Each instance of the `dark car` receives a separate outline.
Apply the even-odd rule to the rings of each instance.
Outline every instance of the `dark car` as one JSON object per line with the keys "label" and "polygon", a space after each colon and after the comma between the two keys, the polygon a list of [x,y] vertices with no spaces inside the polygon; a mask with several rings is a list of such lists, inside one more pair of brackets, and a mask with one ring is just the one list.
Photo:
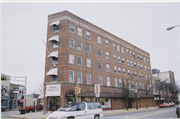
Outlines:
{"label": "dark car", "polygon": [[180,116],[180,107],[179,105],[176,109],[176,113],[179,118]]}
{"label": "dark car", "polygon": [[1,111],[5,111],[6,109],[6,107],[5,106],[1,106]]}

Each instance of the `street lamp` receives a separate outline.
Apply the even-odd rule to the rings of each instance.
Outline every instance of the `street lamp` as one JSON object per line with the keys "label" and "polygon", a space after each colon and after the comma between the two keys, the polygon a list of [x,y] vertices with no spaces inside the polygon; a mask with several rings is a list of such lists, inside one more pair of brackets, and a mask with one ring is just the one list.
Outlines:
{"label": "street lamp", "polygon": [[166,28],[167,31],[169,31],[176,27],[180,26],[180,25],[177,25],[173,26]]}
{"label": "street lamp", "polygon": [[137,90],[135,90],[136,98],[136,109],[138,109],[138,105],[137,98]]}

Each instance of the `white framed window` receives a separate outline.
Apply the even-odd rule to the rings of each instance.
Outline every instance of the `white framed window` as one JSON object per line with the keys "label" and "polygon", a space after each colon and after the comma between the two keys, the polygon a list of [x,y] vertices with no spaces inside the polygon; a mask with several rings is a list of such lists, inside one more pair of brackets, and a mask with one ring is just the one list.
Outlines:
{"label": "white framed window", "polygon": [[54,48],[58,48],[59,46],[59,42],[55,40],[52,40],[52,47]]}
{"label": "white framed window", "polygon": [[120,48],[118,44],[117,47],[117,51],[120,52]]}
{"label": "white framed window", "polygon": [[126,50],[126,54],[129,55],[129,52],[127,48]]}
{"label": "white framed window", "polygon": [[91,46],[90,45],[86,45],[86,51],[87,53],[91,53]]}
{"label": "white framed window", "polygon": [[138,67],[140,70],[140,63],[138,63]]}
{"label": "white framed window", "polygon": [[142,87],[144,90],[144,83],[142,83]]}
{"label": "white framed window", "polygon": [[133,56],[135,59],[135,52],[133,52]]}
{"label": "white framed window", "polygon": [[149,80],[151,80],[151,76],[149,74]]}
{"label": "white framed window", "polygon": [[77,50],[82,51],[82,43],[80,42],[78,42],[77,46]]}
{"label": "white framed window", "polygon": [[102,76],[98,75],[98,81],[101,86],[102,84]]}
{"label": "white framed window", "polygon": [[69,39],[69,46],[70,48],[74,48],[74,45],[75,43],[73,39]]}
{"label": "white framed window", "polygon": [[129,67],[129,60],[127,58],[127,64]]}
{"label": "white framed window", "polygon": [[130,63],[131,61],[131,67],[133,67],[133,63],[131,59]]}
{"label": "white framed window", "polygon": [[148,70],[150,73],[150,68],[148,66]]}
{"label": "white framed window", "polygon": [[102,50],[100,49],[98,49],[98,56],[101,57],[102,55]]}
{"label": "white framed window", "polygon": [[139,82],[140,89],[142,89],[141,82]]}
{"label": "white framed window", "polygon": [[141,80],[141,73],[139,73],[139,77]]}
{"label": "white framed window", "polygon": [[107,40],[105,40],[105,46],[108,47],[109,47],[109,41]]}
{"label": "white framed window", "polygon": [[130,56],[132,56],[132,51],[130,51]]}
{"label": "white framed window", "polygon": [[110,86],[110,77],[107,77],[107,86]]}
{"label": "white framed window", "polygon": [[119,79],[119,87],[122,87],[122,81],[123,80]]}
{"label": "white framed window", "polygon": [[70,24],[70,31],[71,33],[75,33],[75,26],[72,24]]}
{"label": "white framed window", "polygon": [[125,48],[121,47],[121,52],[124,53],[124,49]]}
{"label": "white framed window", "polygon": [[82,28],[78,27],[78,35],[81,36],[82,36]]}
{"label": "white framed window", "polygon": [[122,68],[118,67],[118,73],[121,74],[121,69]]}
{"label": "white framed window", "polygon": [[128,81],[128,86],[130,90],[131,88],[131,81]]}
{"label": "white framed window", "polygon": [[82,74],[83,73],[79,72],[77,74],[78,83],[82,83]]}
{"label": "white framed window", "polygon": [[141,69],[143,69],[143,65],[141,63]]}
{"label": "white framed window", "polygon": [[97,36],[97,43],[100,44],[101,44],[101,37],[99,36]]}
{"label": "white framed window", "polygon": [[59,32],[59,24],[57,25],[58,24],[54,24],[53,27],[53,33]]}
{"label": "white framed window", "polygon": [[137,58],[139,59],[139,54],[137,54]]}
{"label": "white framed window", "polygon": [[116,45],[117,44],[113,43],[113,49],[116,50]]}
{"label": "white framed window", "polygon": [[134,81],[132,81],[132,88],[136,88],[134,86]]}
{"label": "white framed window", "polygon": [[147,59],[148,64],[149,63],[149,59]]}
{"label": "white framed window", "polygon": [[110,65],[108,64],[106,64],[106,71],[109,72],[110,72]]}
{"label": "white framed window", "polygon": [[91,75],[92,74],[88,73],[87,72],[86,79],[87,84],[91,84]]}
{"label": "white framed window", "polygon": [[144,79],[143,73],[142,75],[142,79]]}
{"label": "white framed window", "polygon": [[109,52],[106,52],[106,59],[109,59]]}
{"label": "white framed window", "polygon": [[118,67],[114,66],[114,72],[117,73],[117,68]]}
{"label": "white framed window", "polygon": [[131,76],[133,77],[133,73],[134,74],[132,70],[131,72]]}
{"label": "white framed window", "polygon": [[139,83],[135,82],[136,86],[136,89],[138,89],[138,84]]}
{"label": "white framed window", "polygon": [[142,56],[140,54],[140,60],[142,60]]}
{"label": "white framed window", "polygon": [[130,76],[130,70],[128,70],[128,76]]}
{"label": "white framed window", "polygon": [[137,77],[137,72],[135,70],[135,77]]}
{"label": "white framed window", "polygon": [[120,56],[118,56],[118,63],[120,63]]}
{"label": "white framed window", "polygon": [[146,62],[146,58],[144,56],[144,62]]}
{"label": "white framed window", "polygon": [[102,70],[102,63],[100,62],[98,62],[98,70]]}
{"label": "white framed window", "polygon": [[69,82],[74,82],[74,71],[70,70],[69,71]]}
{"label": "white framed window", "polygon": [[115,78],[115,87],[118,87],[117,80],[117,78]]}
{"label": "white framed window", "polygon": [[51,82],[57,82],[57,76],[55,75],[51,75]]}
{"label": "white framed window", "polygon": [[90,41],[91,35],[89,31],[88,31],[86,31],[86,39],[89,39]]}
{"label": "white framed window", "polygon": [[123,67],[123,75],[125,75],[125,69]]}
{"label": "white framed window", "polygon": [[122,58],[122,62],[124,65],[125,62],[123,56]]}
{"label": "white framed window", "polygon": [[134,67],[136,67],[136,62],[134,62]]}
{"label": "white framed window", "polygon": [[86,59],[86,64],[87,62],[86,66],[89,68],[91,68],[91,59]]}
{"label": "white framed window", "polygon": [[74,64],[74,55],[70,54],[69,55],[69,62],[70,64]]}
{"label": "white framed window", "polygon": [[113,58],[114,56],[114,61],[116,61],[116,55],[114,53]]}
{"label": "white framed window", "polygon": [[126,80],[123,80],[123,87],[126,87]]}
{"label": "white framed window", "polygon": [[79,57],[78,55],[77,61],[77,65],[82,66],[82,57]]}

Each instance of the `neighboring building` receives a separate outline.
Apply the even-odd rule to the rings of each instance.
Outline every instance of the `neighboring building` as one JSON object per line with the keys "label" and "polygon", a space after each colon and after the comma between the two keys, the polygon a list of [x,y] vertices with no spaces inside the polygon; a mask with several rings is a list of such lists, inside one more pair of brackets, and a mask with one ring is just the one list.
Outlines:
{"label": "neighboring building", "polygon": [[[122,109],[126,108],[126,104],[124,98],[124,94],[123,85],[133,93],[129,98],[128,103],[129,108],[136,108],[136,102],[134,94],[136,88],[138,91],[138,107],[146,107],[146,83],[148,88],[148,106],[154,106],[154,100],[152,87],[151,72],[150,54],[120,38],[108,32],[73,14],[67,11],[63,11],[55,14],[48,15],[47,34],[47,41],[46,60],[45,66],[44,95],[44,110],[55,110],[69,102],[75,102],[74,88],[78,85],[81,89],[78,95],[79,101],[95,101],[94,84],[99,84],[102,86],[100,88],[101,92],[98,101],[102,104],[105,109]],[[149,82],[147,85],[147,80]]]}
{"label": "neighboring building", "polygon": [[161,72],[160,71],[159,69],[152,69],[152,74],[156,74]]}
{"label": "neighboring building", "polygon": [[37,104],[39,104],[43,105],[44,99],[44,94],[42,94],[38,97],[37,102]]}
{"label": "neighboring building", "polygon": [[25,103],[26,106],[33,106],[34,104],[37,105],[37,98],[34,97],[34,94],[26,94],[25,97],[26,100]]}

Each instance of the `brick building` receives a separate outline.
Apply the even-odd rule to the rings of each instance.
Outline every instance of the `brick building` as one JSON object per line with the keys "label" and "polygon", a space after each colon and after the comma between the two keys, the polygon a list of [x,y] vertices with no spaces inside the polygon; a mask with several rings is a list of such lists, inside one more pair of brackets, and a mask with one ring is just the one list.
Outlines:
{"label": "brick building", "polygon": [[75,102],[74,87],[78,85],[81,89],[81,93],[78,94],[79,101],[95,101],[94,84],[100,84],[100,88],[101,92],[98,100],[102,105],[104,109],[119,109],[126,108],[126,105],[124,95],[124,89],[128,89],[131,94],[128,99],[128,108],[135,108],[136,106],[135,93],[134,93],[137,88],[138,107],[145,107],[146,103],[146,92],[148,92],[148,106],[154,106],[154,101],[152,87],[151,73],[150,54],[133,45],[122,39],[108,32],[73,14],[67,11],[63,11],[55,14],[48,15],[47,40],[46,61],[45,65],[44,96],[44,110],[55,110],[61,106],[70,102]]}

